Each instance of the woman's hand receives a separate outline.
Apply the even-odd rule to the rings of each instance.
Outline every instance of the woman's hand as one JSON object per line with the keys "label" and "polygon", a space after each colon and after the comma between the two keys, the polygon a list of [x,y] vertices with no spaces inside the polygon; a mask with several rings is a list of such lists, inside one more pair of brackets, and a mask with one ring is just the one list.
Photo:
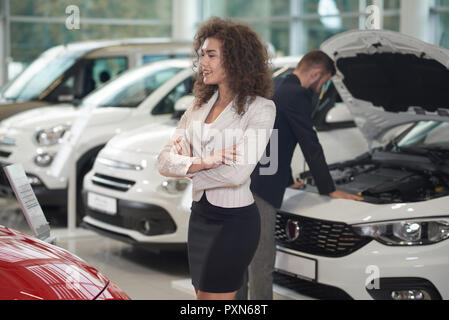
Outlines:
{"label": "woman's hand", "polygon": [[215,152],[209,157],[201,158],[201,162],[196,164],[192,164],[188,172],[189,173],[193,173],[198,172],[202,170],[212,169],[216,168],[221,165],[230,165],[237,162],[237,156],[241,155],[237,151],[237,145],[220,150]]}
{"label": "woman's hand", "polygon": [[184,140],[180,137],[178,137],[174,142],[174,147],[177,154],[180,155],[186,156],[193,157],[192,151],[191,149]]}
{"label": "woman's hand", "polygon": [[203,158],[203,163],[204,161],[205,165],[204,169],[208,169],[215,168],[222,164],[227,165],[231,165],[231,164],[236,162],[237,161],[237,157],[239,154],[237,151],[237,145],[234,145],[234,146],[217,151],[209,157]]}

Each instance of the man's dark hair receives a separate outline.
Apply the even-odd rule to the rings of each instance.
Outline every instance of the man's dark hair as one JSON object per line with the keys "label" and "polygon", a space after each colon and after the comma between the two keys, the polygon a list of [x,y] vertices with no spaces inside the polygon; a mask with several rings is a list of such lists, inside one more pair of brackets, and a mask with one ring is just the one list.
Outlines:
{"label": "man's dark hair", "polygon": [[297,70],[301,69],[307,72],[310,68],[315,67],[322,68],[324,72],[329,73],[333,76],[336,74],[336,70],[335,65],[332,59],[328,55],[323,52],[319,50],[315,50],[308,53],[304,56],[298,64],[296,68]]}

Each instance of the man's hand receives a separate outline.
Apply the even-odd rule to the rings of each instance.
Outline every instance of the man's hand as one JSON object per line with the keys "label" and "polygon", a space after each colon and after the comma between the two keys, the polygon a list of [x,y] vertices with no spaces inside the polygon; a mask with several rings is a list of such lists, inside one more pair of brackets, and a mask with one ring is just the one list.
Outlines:
{"label": "man's hand", "polygon": [[307,185],[302,181],[297,181],[292,185],[287,188],[294,189],[302,189]]}
{"label": "man's hand", "polygon": [[364,198],[359,196],[347,193],[342,191],[337,190],[329,194],[329,198],[330,197],[334,199],[342,199],[359,201],[363,201],[364,199]]}

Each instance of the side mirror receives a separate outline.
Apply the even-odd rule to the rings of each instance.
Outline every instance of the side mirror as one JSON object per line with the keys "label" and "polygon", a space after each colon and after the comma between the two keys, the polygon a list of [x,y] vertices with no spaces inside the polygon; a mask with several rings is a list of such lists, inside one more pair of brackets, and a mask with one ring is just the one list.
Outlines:
{"label": "side mirror", "polygon": [[191,106],[194,101],[195,97],[192,95],[186,95],[176,101],[174,108],[174,112],[172,118],[177,118],[177,119],[181,118],[182,114]]}
{"label": "side mirror", "polygon": [[342,122],[353,121],[354,120],[352,115],[344,103],[336,103],[334,107],[330,110],[329,111],[326,117],[326,122],[329,123],[337,123]]}
{"label": "side mirror", "polygon": [[82,101],[81,99],[74,99],[70,102],[76,107],[80,106],[80,105]]}
{"label": "side mirror", "polygon": [[193,102],[195,98],[193,95],[187,95],[177,100],[176,104],[175,102],[174,110],[177,111],[185,111],[190,107]]}

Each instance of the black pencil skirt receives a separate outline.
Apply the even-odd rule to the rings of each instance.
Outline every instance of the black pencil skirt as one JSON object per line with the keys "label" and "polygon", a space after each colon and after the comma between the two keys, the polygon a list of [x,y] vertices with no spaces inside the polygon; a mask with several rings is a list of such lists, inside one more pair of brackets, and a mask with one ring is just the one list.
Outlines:
{"label": "black pencil skirt", "polygon": [[188,237],[188,252],[190,272],[193,286],[200,291],[212,293],[227,293],[236,291],[242,286],[244,275],[255,253],[260,238],[260,216],[255,202],[249,206],[237,208],[223,208],[215,206],[209,203],[204,192],[200,202],[192,202],[191,214],[189,222]]}

